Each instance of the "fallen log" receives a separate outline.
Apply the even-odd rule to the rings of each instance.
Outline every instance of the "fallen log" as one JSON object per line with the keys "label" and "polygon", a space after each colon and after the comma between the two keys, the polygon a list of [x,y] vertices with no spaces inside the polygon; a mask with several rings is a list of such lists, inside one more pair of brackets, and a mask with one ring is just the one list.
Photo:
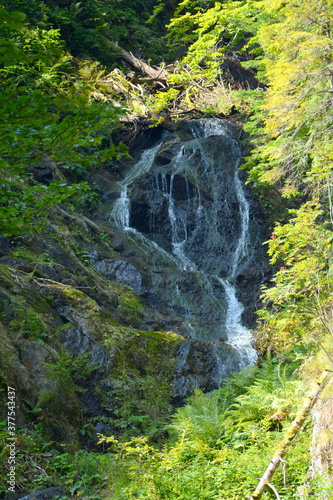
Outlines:
{"label": "fallen log", "polygon": [[166,77],[167,79],[168,73],[162,68],[154,68],[146,63],[142,60],[136,57],[131,53],[127,51],[120,47],[118,47],[119,50],[123,59],[128,62],[134,67],[142,73],[145,74],[151,78],[162,82],[166,82]]}

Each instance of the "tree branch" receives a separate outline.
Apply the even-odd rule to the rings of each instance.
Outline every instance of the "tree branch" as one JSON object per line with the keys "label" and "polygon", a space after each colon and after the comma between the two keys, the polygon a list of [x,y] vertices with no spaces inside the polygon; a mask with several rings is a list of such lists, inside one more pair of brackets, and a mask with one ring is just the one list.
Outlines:
{"label": "tree branch", "polygon": [[277,500],[281,500],[279,494],[277,490],[271,483],[267,483],[267,486],[272,490],[275,495]]}

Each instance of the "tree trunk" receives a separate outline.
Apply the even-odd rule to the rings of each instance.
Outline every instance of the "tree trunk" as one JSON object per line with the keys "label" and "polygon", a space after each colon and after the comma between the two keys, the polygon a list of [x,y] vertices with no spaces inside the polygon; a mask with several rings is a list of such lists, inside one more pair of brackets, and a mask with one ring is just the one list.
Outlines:
{"label": "tree trunk", "polygon": [[253,500],[260,500],[266,486],[274,474],[280,462],[288,450],[293,439],[297,435],[326,385],[331,374],[328,370],[325,370],[317,382],[315,390],[306,398],[302,407],[298,412],[293,422],[287,431],[265,472],[261,478],[256,489],[250,498]]}
{"label": "tree trunk", "polygon": [[118,47],[121,53],[123,59],[124,59],[141,72],[146,75],[155,80],[165,82],[167,77],[167,72],[163,68],[159,68],[155,69],[140,59],[136,58],[133,54],[128,52],[120,47]]}

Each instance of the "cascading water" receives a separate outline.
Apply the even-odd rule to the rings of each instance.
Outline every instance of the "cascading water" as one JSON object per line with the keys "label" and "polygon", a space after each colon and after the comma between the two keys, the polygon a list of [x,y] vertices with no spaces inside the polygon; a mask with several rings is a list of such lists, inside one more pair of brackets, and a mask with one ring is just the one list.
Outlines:
{"label": "cascading water", "polygon": [[[144,152],[120,184],[120,195],[114,205],[110,218],[120,230],[126,231],[127,237],[152,268],[146,293],[147,302],[155,313],[154,319],[164,327],[174,330],[188,338],[180,349],[178,367],[179,381],[177,392],[183,395],[188,388],[199,385],[214,389],[231,372],[254,364],[257,356],[252,344],[252,333],[242,323],[244,307],[238,298],[239,291],[237,285],[239,279],[249,283],[254,262],[257,257],[261,243],[259,235],[253,235],[253,224],[250,204],[239,176],[238,168],[241,156],[240,149],[231,127],[221,120],[209,119],[190,122],[184,126],[188,139],[181,142],[176,134],[166,134],[159,143]],[[212,384],[202,383],[201,375],[189,373],[190,356],[196,358],[197,363],[204,365],[209,357],[209,374]]]}
{"label": "cascading water", "polygon": [[164,258],[170,259],[174,262],[176,262],[174,258],[167,253],[154,242],[147,239],[139,232],[134,228],[130,226],[130,198],[128,194],[128,187],[138,178],[142,177],[151,168],[155,158],[156,153],[163,143],[164,142],[159,142],[157,145],[143,152],[139,161],[138,161],[119,185],[121,189],[119,198],[116,201],[111,213],[110,220],[114,221],[117,227],[134,234],[141,244],[147,251],[152,249],[163,255]]}
{"label": "cascading water", "polygon": [[130,171],[123,181],[119,183],[121,190],[120,196],[116,201],[110,218],[115,221],[116,225],[120,228],[126,230],[134,229],[129,226],[130,214],[130,199],[128,195],[128,186],[134,182],[138,178],[148,172],[152,165],[155,157],[156,152],[160,147],[164,143],[160,142],[152,148],[144,151],[140,159]]}
{"label": "cascading water", "polygon": [[[234,281],[237,275],[240,265],[247,256],[248,252],[248,241],[249,221],[250,205],[246,198],[243,185],[239,178],[239,171],[235,168],[234,178],[235,190],[239,204],[239,209],[241,217],[241,230],[237,246],[233,258],[230,274],[227,279],[217,278],[224,287],[226,293],[227,305],[226,323],[225,323],[228,336],[228,342],[235,347],[241,352],[241,367],[247,367],[253,365],[257,359],[257,354],[252,345],[253,339],[252,333],[242,325],[241,318],[244,308],[237,298],[235,285],[231,284],[231,280]],[[239,150],[239,158],[242,156]]]}

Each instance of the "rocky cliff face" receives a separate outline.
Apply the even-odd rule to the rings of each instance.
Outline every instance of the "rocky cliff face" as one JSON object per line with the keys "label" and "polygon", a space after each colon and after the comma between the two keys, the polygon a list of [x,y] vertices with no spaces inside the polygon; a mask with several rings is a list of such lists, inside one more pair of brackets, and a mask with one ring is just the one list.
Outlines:
{"label": "rocky cliff face", "polygon": [[[122,417],[122,398],[130,393],[133,401],[131,411],[139,417],[153,411],[157,419],[164,419],[170,411],[174,358],[180,338],[172,332],[146,331],[143,325],[144,306],[139,297],[128,285],[141,292],[139,274],[127,259],[113,249],[113,235],[111,231],[96,224],[85,217],[67,213],[62,209],[50,215],[50,225],[44,233],[33,237],[26,236],[13,240],[3,240],[0,268],[1,343],[0,358],[1,383],[5,387],[15,387],[17,392],[16,425],[26,427],[37,423],[45,427],[45,435],[60,442],[78,443],[80,432],[91,422],[87,436],[117,428],[116,420]],[[149,403],[156,388],[163,393],[155,407]],[[142,392],[142,382],[146,378],[157,381]],[[1,395],[4,403],[6,396],[5,390]]]}

